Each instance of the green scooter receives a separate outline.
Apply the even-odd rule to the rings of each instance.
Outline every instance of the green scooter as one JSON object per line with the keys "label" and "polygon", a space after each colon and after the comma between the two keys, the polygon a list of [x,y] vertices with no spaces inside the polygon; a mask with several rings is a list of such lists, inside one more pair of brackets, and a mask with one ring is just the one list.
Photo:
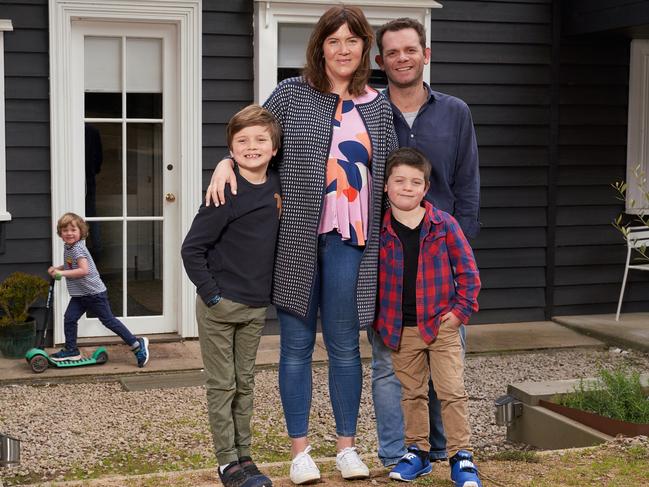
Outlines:
{"label": "green scooter", "polygon": [[43,373],[50,365],[59,368],[63,368],[105,364],[108,360],[108,354],[106,348],[102,346],[97,348],[90,357],[84,357],[74,360],[70,360],[58,361],[51,358],[44,349],[47,330],[53,311],[52,305],[54,292],[55,279],[51,279],[46,304],[46,312],[43,325],[37,329],[34,347],[27,351],[25,357],[34,373]]}

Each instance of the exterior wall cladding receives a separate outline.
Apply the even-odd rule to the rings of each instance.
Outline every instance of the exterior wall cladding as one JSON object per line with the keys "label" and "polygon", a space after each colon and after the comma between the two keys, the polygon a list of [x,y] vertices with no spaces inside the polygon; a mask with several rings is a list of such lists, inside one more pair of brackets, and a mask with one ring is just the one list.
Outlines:
{"label": "exterior wall cladding", "polygon": [[[445,1],[443,9],[432,10],[432,87],[463,98],[472,108],[480,150],[482,186],[481,218],[484,230],[473,244],[483,278],[481,310],[472,321],[479,323],[542,320],[552,315],[613,312],[622,276],[625,247],[610,223],[622,208],[609,185],[614,180],[624,178],[629,56],[629,40],[591,36],[587,40],[557,36],[559,16],[552,0],[486,1]],[[43,275],[51,257],[51,235],[49,149],[48,13],[47,0],[0,0],[0,17],[12,20],[15,31],[5,33],[5,70],[7,173],[7,206],[14,219],[1,225],[0,278],[17,269]],[[203,177],[205,187],[212,169],[225,151],[225,126],[231,114],[253,100],[253,0],[203,0]],[[624,310],[646,310],[649,285],[643,276],[632,275]]]}

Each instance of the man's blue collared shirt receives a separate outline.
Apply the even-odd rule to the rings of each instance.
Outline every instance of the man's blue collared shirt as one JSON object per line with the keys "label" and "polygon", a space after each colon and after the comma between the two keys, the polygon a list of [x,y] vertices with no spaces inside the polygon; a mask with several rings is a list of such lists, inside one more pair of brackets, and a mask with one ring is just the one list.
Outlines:
{"label": "man's blue collared shirt", "polygon": [[[393,103],[394,123],[400,147],[413,147],[422,152],[431,163],[432,167],[429,190],[426,197],[434,206],[451,214],[456,218],[466,236],[473,238],[479,234],[479,191],[480,185],[478,151],[474,128],[470,111],[466,103],[455,97],[432,90],[428,84],[423,83],[429,94],[427,102],[421,107],[411,128],[398,108]],[[384,93],[389,99],[389,88]]]}

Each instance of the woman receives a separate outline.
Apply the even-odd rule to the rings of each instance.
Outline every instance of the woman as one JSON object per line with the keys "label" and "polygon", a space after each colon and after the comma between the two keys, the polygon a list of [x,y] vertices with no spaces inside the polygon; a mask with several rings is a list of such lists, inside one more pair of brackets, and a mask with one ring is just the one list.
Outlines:
{"label": "woman", "polygon": [[[337,467],[346,479],[368,478],[369,471],[358,455],[354,446],[362,383],[358,328],[370,325],[374,316],[378,259],[378,240],[383,194],[384,166],[387,155],[398,146],[392,122],[392,111],[386,99],[367,85],[370,73],[370,52],[374,34],[361,10],[355,7],[335,6],[324,13],[314,28],[307,49],[307,62],[302,77],[287,79],[279,84],[264,105],[277,117],[283,129],[282,150],[278,163],[283,195],[283,205],[276,254],[272,300],[278,311],[281,339],[279,374],[280,392],[293,455],[290,476],[293,483],[300,484],[320,479],[319,470],[309,455],[308,424],[312,390],[311,367],[319,309],[329,361],[329,387],[337,434]],[[217,201],[219,180],[222,191],[227,174],[231,173],[231,161],[219,162],[206,199]]]}

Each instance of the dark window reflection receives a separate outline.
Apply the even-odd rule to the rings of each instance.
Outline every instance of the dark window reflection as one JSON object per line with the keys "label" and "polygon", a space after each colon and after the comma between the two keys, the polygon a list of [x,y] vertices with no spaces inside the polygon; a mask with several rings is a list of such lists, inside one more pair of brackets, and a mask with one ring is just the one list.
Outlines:
{"label": "dark window reflection", "polygon": [[[123,316],[124,311],[122,293],[122,271],[123,267],[122,246],[123,227],[121,222],[89,222],[89,236],[86,241],[87,246],[93,258],[99,273],[107,288],[110,305],[114,315]],[[89,312],[88,317],[93,318],[97,316]]]}
{"label": "dark window reflection", "polygon": [[162,257],[162,236],[163,226],[161,221],[148,222],[142,221],[140,222],[128,222],[127,227],[128,237],[127,260],[128,283],[127,288],[127,311],[129,316],[140,316],[161,315],[163,306],[162,277],[163,268]]}
{"label": "dark window reflection", "polygon": [[126,97],[127,109],[127,118],[133,118],[162,119],[162,93],[127,93]]}
{"label": "dark window reflection", "polygon": [[108,93],[86,92],[84,97],[85,101],[85,117],[90,118],[122,118],[122,97],[121,93]]}

